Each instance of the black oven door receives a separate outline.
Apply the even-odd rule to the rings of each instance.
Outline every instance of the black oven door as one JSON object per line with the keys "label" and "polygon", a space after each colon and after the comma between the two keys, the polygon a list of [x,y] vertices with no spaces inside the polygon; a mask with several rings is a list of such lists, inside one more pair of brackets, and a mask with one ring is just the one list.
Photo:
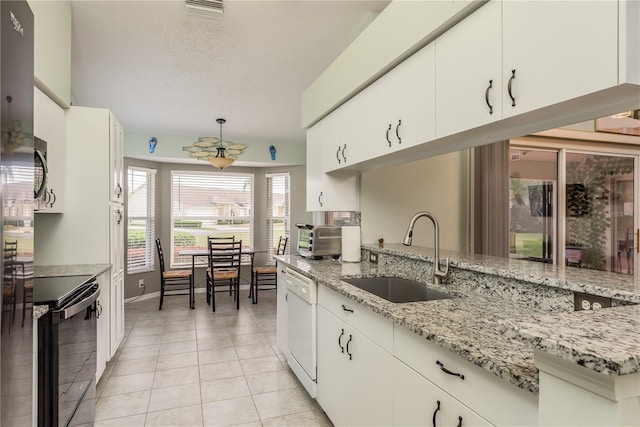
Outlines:
{"label": "black oven door", "polygon": [[[50,326],[48,349],[43,355],[45,359],[43,364],[50,371],[44,375],[44,389],[39,391],[39,397],[43,399],[41,408],[46,412],[39,419],[39,426],[71,426],[94,423],[96,392],[95,375],[96,371],[97,337],[96,312],[95,307],[99,292],[98,283],[92,282],[85,287],[63,306],[50,312]],[[47,407],[50,411],[48,415]]]}

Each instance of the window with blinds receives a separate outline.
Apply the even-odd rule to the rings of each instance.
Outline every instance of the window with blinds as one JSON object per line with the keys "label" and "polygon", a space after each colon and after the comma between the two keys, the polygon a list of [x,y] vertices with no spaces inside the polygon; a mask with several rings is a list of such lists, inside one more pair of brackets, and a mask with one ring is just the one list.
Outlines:
{"label": "window with blinds", "polygon": [[[280,236],[290,237],[290,173],[282,173],[280,174],[267,174],[267,240],[268,262],[273,261],[273,256],[276,252]],[[290,253],[291,242],[289,242],[286,249],[286,254]]]}
{"label": "window with blinds", "polygon": [[156,170],[143,168],[129,167],[127,171],[128,176],[127,221],[127,270],[129,274],[153,270],[155,259],[155,184]]}
{"label": "window with blinds", "polygon": [[182,171],[172,171],[171,204],[171,266],[191,266],[193,253],[205,253],[207,249],[207,237],[234,237],[236,241],[241,240],[243,248],[253,248],[253,195],[254,178],[253,174]]}

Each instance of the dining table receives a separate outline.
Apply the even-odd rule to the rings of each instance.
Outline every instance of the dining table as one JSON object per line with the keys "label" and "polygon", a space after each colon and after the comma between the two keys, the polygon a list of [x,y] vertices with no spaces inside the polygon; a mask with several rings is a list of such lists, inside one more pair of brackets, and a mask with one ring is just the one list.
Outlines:
{"label": "dining table", "polygon": [[[209,251],[201,249],[186,249],[178,252],[178,255],[191,256],[192,258],[191,269],[192,275],[190,294],[191,298],[190,303],[190,308],[195,310],[195,279],[196,259],[206,259],[208,264]],[[251,263],[251,272],[253,271],[255,254],[260,253],[267,253],[267,249],[246,248],[242,248],[241,255],[249,255]],[[198,264],[200,267],[202,264]]]}

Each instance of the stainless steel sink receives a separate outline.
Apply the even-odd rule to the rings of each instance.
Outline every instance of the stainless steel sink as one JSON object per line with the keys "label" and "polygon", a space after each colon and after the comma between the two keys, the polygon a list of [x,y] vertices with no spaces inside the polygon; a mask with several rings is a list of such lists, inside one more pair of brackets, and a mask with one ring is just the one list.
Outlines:
{"label": "stainless steel sink", "polygon": [[424,285],[410,280],[393,277],[373,277],[369,278],[356,278],[340,279],[345,282],[394,303],[399,303],[437,300],[454,298],[454,296],[441,292],[429,289]]}

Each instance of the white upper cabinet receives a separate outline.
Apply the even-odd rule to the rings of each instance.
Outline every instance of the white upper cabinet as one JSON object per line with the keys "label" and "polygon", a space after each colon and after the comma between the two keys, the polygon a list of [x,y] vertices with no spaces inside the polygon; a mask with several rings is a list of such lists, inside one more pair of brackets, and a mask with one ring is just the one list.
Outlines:
{"label": "white upper cabinet", "polygon": [[435,136],[435,49],[433,45],[428,45],[397,66],[340,107],[324,120],[330,120],[330,128],[336,130],[326,153],[326,172],[343,168],[399,150],[432,140]]}
{"label": "white upper cabinet", "polygon": [[123,165],[123,128],[113,114],[109,113],[110,123],[110,158],[109,156],[110,164],[111,190],[110,197],[110,201],[120,203],[124,203],[124,185],[123,180],[124,176]]}
{"label": "white upper cabinet", "polygon": [[46,158],[48,173],[45,193],[40,199],[36,200],[38,213],[62,213],[64,208],[65,149],[65,111],[40,90],[34,86],[34,136],[44,140],[47,144]]}
{"label": "white upper cabinet", "polygon": [[[618,82],[618,2],[614,1],[503,1],[502,5],[503,53],[503,118],[513,116],[616,86]],[[460,24],[466,25],[466,20]]]}
{"label": "white upper cabinet", "polygon": [[522,2],[493,0],[485,5],[436,40],[437,107],[436,111],[437,137],[443,137],[474,128],[499,120],[556,104],[616,86],[618,82],[618,3],[613,1],[591,1],[587,2],[553,1]]}
{"label": "white upper cabinet", "polygon": [[437,82],[436,101],[436,133],[439,138],[454,134],[461,130],[472,129],[502,118],[502,51],[501,2],[493,1],[482,7],[462,22],[448,31],[436,40],[436,78]]}
{"label": "white upper cabinet", "polygon": [[326,147],[335,147],[337,151],[336,139],[340,132],[339,127],[331,125],[336,116],[331,115],[318,123],[307,131],[307,167],[306,171],[307,179],[307,211],[354,211],[359,210],[358,181],[357,175],[353,173],[343,173],[325,174],[325,166],[330,150]]}
{"label": "white upper cabinet", "polygon": [[398,142],[397,149],[401,149],[424,143],[434,139],[436,118],[435,113],[436,101],[435,48],[434,44],[430,44],[397,66],[390,74],[393,84],[394,113],[388,118],[395,134],[395,138]]}

